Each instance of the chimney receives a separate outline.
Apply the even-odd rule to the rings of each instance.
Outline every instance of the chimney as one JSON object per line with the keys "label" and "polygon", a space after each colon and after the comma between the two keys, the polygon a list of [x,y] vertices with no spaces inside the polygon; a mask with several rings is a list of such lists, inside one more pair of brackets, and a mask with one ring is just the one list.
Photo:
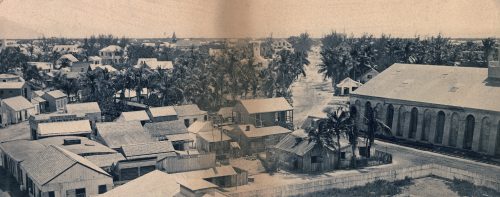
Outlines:
{"label": "chimney", "polygon": [[488,71],[488,80],[500,80],[500,47],[496,50],[498,50],[498,57],[497,61],[491,61],[489,62]]}
{"label": "chimney", "polygon": [[63,145],[70,145],[81,144],[81,140],[77,138],[67,138],[69,139],[64,139],[63,141]]}
{"label": "chimney", "polygon": [[250,131],[250,125],[246,125],[246,127],[245,131]]}

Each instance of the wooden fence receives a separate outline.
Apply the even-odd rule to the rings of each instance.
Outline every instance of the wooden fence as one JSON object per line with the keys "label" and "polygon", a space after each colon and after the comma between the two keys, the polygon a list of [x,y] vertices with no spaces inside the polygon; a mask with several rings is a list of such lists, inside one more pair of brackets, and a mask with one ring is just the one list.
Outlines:
{"label": "wooden fence", "polygon": [[351,188],[357,186],[362,186],[377,180],[385,180],[391,182],[405,179],[406,177],[414,179],[430,176],[432,175],[448,179],[452,179],[454,178],[466,180],[476,185],[490,188],[495,190],[500,191],[500,181],[493,178],[484,176],[466,171],[433,164],[419,166],[399,169],[374,172],[352,175],[341,175],[329,178],[320,179],[303,183],[283,185],[279,185],[271,187],[261,188],[251,191],[238,191],[230,192],[229,195],[235,197],[271,196],[297,196],[315,192],[322,191],[333,188]]}

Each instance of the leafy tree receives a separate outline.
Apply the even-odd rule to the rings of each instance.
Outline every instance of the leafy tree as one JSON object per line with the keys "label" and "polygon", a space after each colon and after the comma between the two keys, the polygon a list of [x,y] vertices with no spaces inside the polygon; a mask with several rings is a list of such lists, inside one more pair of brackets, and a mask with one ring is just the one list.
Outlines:
{"label": "leafy tree", "polygon": [[294,36],[290,37],[287,39],[290,44],[292,44],[294,51],[302,53],[306,53],[306,54],[310,51],[313,44],[313,40],[312,40],[307,32],[305,33],[303,33],[298,36]]}

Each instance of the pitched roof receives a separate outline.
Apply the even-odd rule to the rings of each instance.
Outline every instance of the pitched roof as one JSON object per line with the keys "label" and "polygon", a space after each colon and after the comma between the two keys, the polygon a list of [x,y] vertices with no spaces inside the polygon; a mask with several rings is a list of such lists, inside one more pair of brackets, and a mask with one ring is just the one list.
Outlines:
{"label": "pitched roof", "polygon": [[190,105],[184,105],[174,106],[174,108],[176,112],[179,117],[195,115],[202,115],[208,113],[205,111],[203,111],[199,109],[197,105],[193,104],[188,104]]}
{"label": "pitched roof", "polygon": [[67,104],[66,107],[67,113],[74,114],[80,114],[97,113],[101,113],[100,107],[99,106],[97,102],[89,102],[85,103],[81,103]]}
{"label": "pitched roof", "polygon": [[176,116],[177,114],[177,113],[173,106],[164,106],[162,107],[157,107],[149,108],[149,111],[152,117],[156,117],[171,116]]}
{"label": "pitched roof", "polygon": [[122,112],[120,116],[117,120],[118,121],[145,121],[150,120],[148,115],[145,110],[141,110],[139,111],[134,111],[126,112]]}
{"label": "pitched roof", "polygon": [[120,153],[113,153],[109,154],[105,154],[95,155],[84,156],[84,157],[96,165],[102,168],[111,166],[119,161],[125,160],[125,157]]}
{"label": "pitched roof", "polygon": [[115,45],[110,45],[108,46],[103,48],[98,51],[103,52],[111,52],[120,51],[123,49],[119,46]]}
{"label": "pitched roof", "polygon": [[125,157],[130,159],[132,157],[143,156],[147,156],[172,152],[176,151],[175,150],[171,142],[169,141],[161,141],[157,142],[151,142],[138,144],[126,145],[122,146],[122,150]]}
{"label": "pitched roof", "polygon": [[60,175],[75,164],[79,164],[83,166],[93,170],[101,174],[111,177],[110,175],[97,166],[86,159],[82,157],[63,149],[56,146],[49,146],[49,147],[29,158],[23,162],[21,164],[25,170],[26,173],[35,181],[41,185],[43,185],[47,183],[51,180]]}
{"label": "pitched roof", "polygon": [[235,175],[237,174],[233,167],[231,166],[221,166],[217,167],[207,169],[191,171],[178,173],[174,173],[178,179],[200,179],[213,178],[218,177]]}
{"label": "pitched roof", "polygon": [[359,82],[355,81],[352,79],[348,77],[344,79],[337,84],[336,87],[361,87],[363,84]]}
{"label": "pitched roof", "polygon": [[425,103],[468,108],[500,112],[500,106],[497,98],[500,98],[500,86],[488,84],[486,80],[488,76],[488,68],[461,67],[426,65],[394,64],[361,87],[354,91],[351,96],[366,96],[418,102]]}
{"label": "pitched roof", "polygon": [[15,141],[11,141],[0,143],[0,151],[8,155],[15,160],[19,162],[25,160],[39,152],[45,148],[45,146],[36,141],[26,140],[13,140]]}
{"label": "pitched roof", "polygon": [[46,102],[46,100],[40,97],[35,97],[31,99],[31,102],[34,103],[39,103]]}
{"label": "pitched roof", "polygon": [[117,70],[117,69],[110,65],[106,65],[94,64],[90,64],[90,69],[93,70],[97,69],[98,68],[103,70],[107,70],[109,72],[116,72]]}
{"label": "pitched roof", "polygon": [[193,133],[197,133],[201,132],[210,131],[213,129],[212,122],[210,121],[203,121],[199,120],[194,122],[187,128],[188,132]]}
{"label": "pitched roof", "polygon": [[62,55],[59,59],[59,60],[63,59],[67,59],[72,62],[78,62],[78,59],[71,54],[64,54],[66,55]]}
{"label": "pitched roof", "polygon": [[95,155],[84,156],[84,158],[88,160],[97,166],[101,168],[108,168],[112,166],[120,161],[126,160],[124,156],[120,153],[113,153],[109,154],[105,154]]}
{"label": "pitched roof", "polygon": [[13,97],[2,100],[3,103],[14,110],[14,111],[18,111],[34,108],[34,105],[29,101],[25,98],[21,96],[15,96],[17,97]]}
{"label": "pitched roof", "polygon": [[167,140],[172,142],[181,141],[194,141],[193,137],[188,133],[181,133],[183,134],[179,134],[167,135],[165,136]]}
{"label": "pitched roof", "polygon": [[92,131],[89,120],[77,120],[73,121],[53,122],[42,123],[39,123],[38,126],[37,133],[42,136],[64,135],[85,134],[90,134]]}
{"label": "pitched roof", "polygon": [[220,109],[219,110],[217,113],[217,114],[222,116],[223,118],[227,118],[232,117],[233,107],[224,107]]}
{"label": "pitched roof", "polygon": [[119,148],[124,145],[137,144],[143,143],[150,142],[154,141],[144,130],[140,122],[136,121],[129,121],[125,122],[103,122],[95,124],[97,128],[97,133],[107,146],[114,149]]}
{"label": "pitched roof", "polygon": [[151,123],[147,123],[144,125],[144,129],[154,137],[159,137],[169,135],[177,134],[188,133],[188,131],[183,121],[179,120],[175,120],[171,121],[157,122]]}
{"label": "pitched roof", "polygon": [[51,97],[54,98],[60,98],[67,97],[67,95],[61,91],[59,90],[54,90],[52,91],[51,91],[44,93]]}
{"label": "pitched roof", "polygon": [[250,114],[260,113],[273,112],[284,111],[293,110],[293,108],[284,97],[278,97],[276,98],[254,99],[244,100],[240,100],[241,103],[248,112]]}
{"label": "pitched roof", "polygon": [[203,189],[214,188],[218,188],[218,186],[212,183],[202,179],[180,179],[176,182],[179,184],[193,191],[195,191]]}
{"label": "pitched roof", "polygon": [[250,131],[245,131],[247,125],[239,125],[239,128],[244,135],[249,138],[261,137],[273,135],[290,133],[293,132],[288,129],[280,126],[276,126],[264,127],[257,128],[253,125],[248,124],[249,127],[250,125]]}
{"label": "pitched roof", "polygon": [[[106,154],[117,153],[116,151],[95,141],[89,139],[85,137],[73,136],[58,136],[56,137],[52,137],[44,138],[37,140],[40,144],[47,146],[55,145],[53,146],[58,146],[78,155],[83,156],[93,154]],[[80,140],[80,144],[74,144],[64,145],[64,141],[69,139],[76,140],[74,139]]]}
{"label": "pitched roof", "polygon": [[298,154],[296,155],[302,156],[311,150],[316,146],[316,142],[302,137],[300,137],[293,135],[288,135],[280,141],[275,147],[275,148],[291,153]]}
{"label": "pitched roof", "polygon": [[213,142],[228,141],[232,139],[224,133],[223,133],[220,131],[216,131],[210,132],[211,131],[207,132],[200,132],[196,134],[203,139],[208,142]]}
{"label": "pitched roof", "polygon": [[175,175],[170,174],[157,170],[151,172],[139,177],[113,189],[103,194],[99,195],[99,197],[111,197],[134,196],[162,197],[171,196],[175,196],[179,193],[180,189],[179,185],[177,182]]}

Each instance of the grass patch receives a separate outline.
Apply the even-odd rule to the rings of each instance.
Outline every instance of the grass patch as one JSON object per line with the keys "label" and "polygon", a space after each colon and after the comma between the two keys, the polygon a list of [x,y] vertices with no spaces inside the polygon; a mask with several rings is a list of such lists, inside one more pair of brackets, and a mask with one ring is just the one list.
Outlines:
{"label": "grass patch", "polygon": [[367,185],[354,187],[347,189],[338,189],[334,188],[326,190],[320,192],[316,192],[305,195],[303,195],[308,197],[327,196],[333,196],[346,197],[361,196],[365,197],[366,196],[370,197],[387,196],[393,196],[401,193],[404,187],[413,184],[413,180],[407,177],[403,180],[392,182],[382,180],[378,180],[374,182],[366,184]]}
{"label": "grass patch", "polygon": [[477,186],[472,183],[468,181],[457,179],[455,178],[454,180],[447,183],[446,183],[450,189],[458,193],[459,196],[500,196],[500,192],[496,191],[492,189],[481,186]]}

